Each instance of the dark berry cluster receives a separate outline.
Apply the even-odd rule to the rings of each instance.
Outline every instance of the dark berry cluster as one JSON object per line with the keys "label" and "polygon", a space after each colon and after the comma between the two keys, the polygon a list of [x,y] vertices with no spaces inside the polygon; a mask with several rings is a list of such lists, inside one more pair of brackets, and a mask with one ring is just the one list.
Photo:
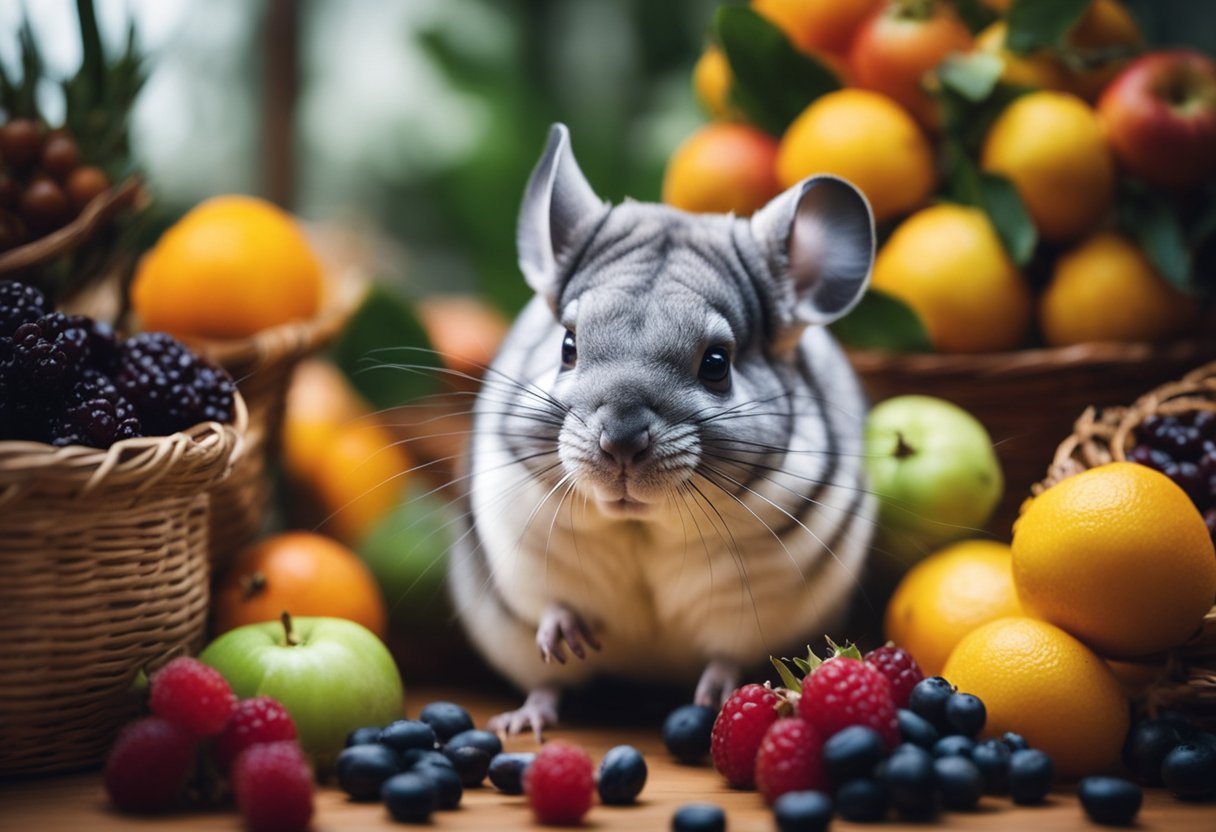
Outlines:
{"label": "dark berry cluster", "polygon": [[101,448],[134,436],[170,434],[204,421],[232,422],[235,385],[225,371],[193,353],[164,333],[143,333],[121,341],[106,324],[84,317],[51,311],[45,298],[35,289],[15,281],[0,281],[0,439],[17,439]]}
{"label": "dark berry cluster", "polygon": [[1198,410],[1173,415],[1152,415],[1145,419],[1135,431],[1136,444],[1128,454],[1128,459],[1155,469],[1165,474],[1184,490],[1203,514],[1209,531],[1216,539],[1216,411]]}

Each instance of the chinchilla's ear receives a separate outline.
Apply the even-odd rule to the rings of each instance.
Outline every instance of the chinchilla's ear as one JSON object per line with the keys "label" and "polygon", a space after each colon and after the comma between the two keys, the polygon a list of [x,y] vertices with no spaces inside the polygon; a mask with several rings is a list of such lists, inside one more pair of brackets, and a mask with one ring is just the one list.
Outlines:
{"label": "chinchilla's ear", "polygon": [[804,179],[775,198],[751,218],[752,233],[764,252],[786,301],[780,311],[781,325],[774,338],[774,349],[792,346],[806,326],[828,324],[845,315],[861,298],[867,288],[875,253],[875,228],[870,206],[863,194],[849,182],[832,176],[822,175]]}
{"label": "chinchilla's ear", "polygon": [[569,133],[564,124],[556,123],[550,129],[544,153],[532,173],[524,195],[517,225],[517,245],[519,264],[529,286],[548,301],[551,307],[555,306],[558,292],[558,262],[581,232],[585,232],[590,222],[602,216],[608,206],[597,197],[578,166],[570,147]]}

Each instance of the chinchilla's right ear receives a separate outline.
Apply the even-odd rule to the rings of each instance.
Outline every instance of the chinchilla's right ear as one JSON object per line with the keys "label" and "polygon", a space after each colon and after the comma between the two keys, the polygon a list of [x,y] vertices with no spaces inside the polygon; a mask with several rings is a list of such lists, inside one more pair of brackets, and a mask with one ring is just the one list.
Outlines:
{"label": "chinchilla's right ear", "polygon": [[555,309],[559,290],[559,259],[571,246],[575,239],[606,212],[609,207],[594,192],[577,164],[570,147],[569,133],[564,124],[556,123],[550,129],[544,153],[532,173],[523,198],[517,225],[517,247],[519,264],[529,286]]}

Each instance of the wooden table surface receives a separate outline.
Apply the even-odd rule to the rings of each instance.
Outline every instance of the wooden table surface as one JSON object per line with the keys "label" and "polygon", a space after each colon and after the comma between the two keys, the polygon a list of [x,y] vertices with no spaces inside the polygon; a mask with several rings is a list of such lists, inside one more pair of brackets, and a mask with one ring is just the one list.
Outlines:
{"label": "wooden table surface", "polygon": [[[730,832],[776,829],[771,815],[758,793],[729,790],[710,766],[690,767],[674,764],[662,748],[657,725],[623,728],[570,724],[548,734],[583,745],[597,762],[609,747],[627,742],[644,753],[651,774],[636,807],[593,806],[583,826],[592,830],[667,830],[674,810],[688,802],[714,802],[726,809]],[[0,783],[0,830],[30,832],[102,832],[135,829],[192,832],[241,829],[238,815],[231,809],[145,818],[122,815],[110,809],[97,773]],[[1062,788],[1042,807],[1014,808],[1007,798],[985,797],[976,812],[942,814],[939,824],[947,828],[1001,831],[1100,829],[1087,821],[1075,796]],[[459,810],[434,814],[433,828],[451,830],[537,830],[524,798],[504,795],[489,787],[467,790]],[[335,786],[319,787],[313,826],[315,832],[346,830],[384,830],[410,828],[392,823],[381,804],[351,803]],[[1148,790],[1136,830],[1216,831],[1216,803],[1180,803],[1161,790]],[[511,703],[506,699],[449,691],[417,690],[410,697],[410,714],[427,701],[447,698],[467,706],[479,724]],[[834,819],[831,829],[925,830],[929,825],[886,824],[861,826]],[[507,750],[535,750],[532,737],[518,737],[509,742]]]}

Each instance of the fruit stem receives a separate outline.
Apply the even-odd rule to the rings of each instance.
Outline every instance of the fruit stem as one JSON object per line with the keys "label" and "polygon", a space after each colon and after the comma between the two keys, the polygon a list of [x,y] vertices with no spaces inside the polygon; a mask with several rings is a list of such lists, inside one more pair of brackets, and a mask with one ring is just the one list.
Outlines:
{"label": "fruit stem", "polygon": [[300,642],[295,637],[292,627],[292,620],[288,611],[284,610],[281,614],[280,619],[284,627],[286,644],[290,646],[298,646]]}
{"label": "fruit stem", "polygon": [[894,453],[895,459],[903,459],[916,454],[916,449],[906,441],[902,432],[896,431],[897,444]]}

